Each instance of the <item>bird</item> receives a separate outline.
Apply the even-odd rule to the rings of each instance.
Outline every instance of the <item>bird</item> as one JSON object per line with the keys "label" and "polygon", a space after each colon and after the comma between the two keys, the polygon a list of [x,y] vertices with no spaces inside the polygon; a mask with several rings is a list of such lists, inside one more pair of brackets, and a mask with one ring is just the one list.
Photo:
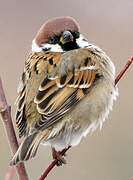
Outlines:
{"label": "bird", "polygon": [[88,41],[80,31],[79,25],[73,17],[67,16],[62,17],[55,17],[45,22],[37,33],[32,42],[32,46],[31,51],[25,62],[24,69],[20,81],[18,89],[18,96],[16,102],[17,106],[16,115],[16,124],[20,137],[24,136],[24,140],[19,147],[16,153],[11,160],[10,165],[15,165],[20,162],[29,160],[35,156],[40,144],[50,146],[52,150],[53,159],[57,159],[57,165],[61,165],[66,163],[66,160],[61,156],[60,152],[64,149],[69,147],[73,147],[79,144],[82,138],[86,136],[88,133],[93,132],[99,127],[101,128],[103,123],[107,117],[113,105],[114,101],[118,95],[118,90],[115,84],[115,67],[113,63],[103,50]]}

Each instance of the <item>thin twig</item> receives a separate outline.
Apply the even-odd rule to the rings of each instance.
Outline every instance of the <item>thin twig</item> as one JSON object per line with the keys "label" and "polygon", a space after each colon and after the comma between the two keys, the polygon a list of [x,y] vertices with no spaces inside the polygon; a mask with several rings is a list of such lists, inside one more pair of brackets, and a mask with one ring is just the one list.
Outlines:
{"label": "thin twig", "polygon": [[15,170],[13,166],[10,166],[5,176],[5,180],[13,180],[15,172]]}
{"label": "thin twig", "polygon": [[[17,139],[15,133],[12,122],[11,116],[10,109],[7,103],[4,92],[1,79],[0,77],[0,112],[3,122],[5,129],[8,139],[13,155],[17,151],[18,147]],[[28,180],[28,176],[27,174],[23,163],[19,163],[16,167],[18,174],[20,180]]]}
{"label": "thin twig", "polygon": [[[40,180],[44,180],[48,174],[53,168],[56,164],[58,160],[56,158],[48,167],[44,173],[39,179]],[[66,152],[69,148],[70,149],[71,146],[69,146],[69,147],[63,150],[60,154],[63,156]]]}
{"label": "thin twig", "polygon": [[[5,176],[5,180],[13,180],[15,172],[15,170],[14,166],[9,166],[8,170]],[[20,145],[23,141],[24,140],[24,136],[23,136],[19,139],[18,140],[18,144],[20,147]]]}
{"label": "thin twig", "polygon": [[126,71],[129,67],[133,61],[133,57],[131,57],[131,59],[127,61],[126,65],[125,66],[121,72],[119,73],[115,80],[115,86],[117,84]]}
{"label": "thin twig", "polygon": [[[131,57],[131,59],[127,61],[127,62],[123,69],[116,78],[115,81],[115,86],[117,84],[124,74],[129,67],[133,61],[133,57]],[[53,169],[57,162],[57,159],[55,159],[48,167],[43,174],[39,179],[40,180],[44,180],[52,169]],[[68,147],[68,148],[63,150],[61,153],[61,155],[63,155],[68,151],[66,150],[70,149],[71,146]]]}

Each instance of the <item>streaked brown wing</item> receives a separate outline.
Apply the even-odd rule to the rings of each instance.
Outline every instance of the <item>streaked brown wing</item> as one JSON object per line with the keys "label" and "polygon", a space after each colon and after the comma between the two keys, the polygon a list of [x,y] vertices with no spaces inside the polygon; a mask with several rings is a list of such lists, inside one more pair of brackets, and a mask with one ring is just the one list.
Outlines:
{"label": "streaked brown wing", "polygon": [[43,81],[39,88],[37,95],[34,100],[34,101],[37,105],[37,109],[40,114],[42,114],[41,119],[40,117],[35,125],[35,128],[40,129],[45,129],[49,127],[59,120],[69,111],[87,94],[92,86],[96,76],[97,68],[91,54],[92,53],[87,50],[83,49],[78,49],[80,50],[75,50],[64,53],[62,56],[61,62],[56,69],[56,70],[51,72]]}
{"label": "streaked brown wing", "polygon": [[25,111],[25,97],[26,93],[25,89],[26,87],[25,84],[17,99],[18,103],[17,104],[16,119],[16,124],[19,130],[19,135],[20,137],[24,135],[25,134],[26,126]]}
{"label": "streaked brown wing", "polygon": [[30,99],[32,100],[36,94],[30,94],[30,88],[32,91],[34,84],[31,83],[31,81],[36,81],[35,77],[36,75],[36,78],[40,76],[42,73],[47,74],[51,72],[55,66],[57,66],[59,62],[61,54],[59,53],[46,53],[48,54],[40,53],[31,53],[25,63],[24,71],[22,75],[18,89],[18,96],[16,102],[17,106],[16,119],[16,124],[18,128],[20,137],[24,135],[26,135],[25,134],[27,130],[26,128],[28,123],[26,117],[26,104],[28,99]]}

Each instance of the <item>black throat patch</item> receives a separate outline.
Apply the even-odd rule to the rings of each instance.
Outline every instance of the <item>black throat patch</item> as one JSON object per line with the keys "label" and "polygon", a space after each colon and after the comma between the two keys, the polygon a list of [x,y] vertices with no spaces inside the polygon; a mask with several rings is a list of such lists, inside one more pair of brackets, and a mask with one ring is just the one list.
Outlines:
{"label": "black throat patch", "polygon": [[78,49],[79,47],[77,45],[76,41],[71,41],[69,42],[64,44],[60,44],[60,45],[64,51],[70,51],[68,50]]}

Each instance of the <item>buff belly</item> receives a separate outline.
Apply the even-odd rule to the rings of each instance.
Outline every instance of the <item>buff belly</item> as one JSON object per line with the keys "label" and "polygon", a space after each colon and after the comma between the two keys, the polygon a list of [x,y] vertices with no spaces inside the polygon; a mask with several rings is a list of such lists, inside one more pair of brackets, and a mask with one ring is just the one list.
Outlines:
{"label": "buff belly", "polygon": [[[107,117],[109,113],[109,112],[112,108],[113,104],[113,102],[118,94],[117,89],[112,84],[114,83],[109,83],[102,81],[100,81],[97,85],[93,87],[93,91],[92,89],[88,95],[82,100],[82,104],[81,102],[77,104],[73,110],[58,123],[57,124],[52,130],[48,137],[49,140],[44,140],[41,144],[45,145],[49,145],[53,147],[56,151],[60,151],[69,146],[75,146],[79,144],[82,138],[82,137],[86,136],[89,132],[91,132],[95,131],[98,126],[101,128],[104,121]],[[59,133],[63,127],[64,129],[63,133]]]}

